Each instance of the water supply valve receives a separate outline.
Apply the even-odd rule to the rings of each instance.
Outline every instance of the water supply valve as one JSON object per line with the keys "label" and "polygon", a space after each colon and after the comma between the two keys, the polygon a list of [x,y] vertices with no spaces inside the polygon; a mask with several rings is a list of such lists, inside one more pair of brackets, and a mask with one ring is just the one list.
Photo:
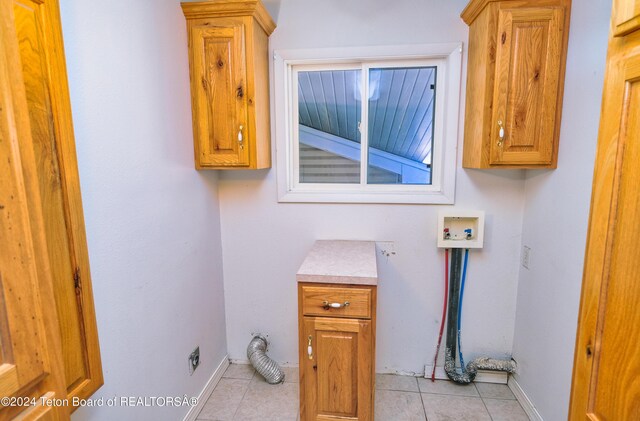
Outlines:
{"label": "water supply valve", "polygon": [[483,248],[484,226],[485,212],[476,210],[469,210],[447,209],[439,212],[438,219],[438,228],[436,232],[442,233],[437,238],[437,245],[439,248],[452,249],[458,248],[467,249]]}

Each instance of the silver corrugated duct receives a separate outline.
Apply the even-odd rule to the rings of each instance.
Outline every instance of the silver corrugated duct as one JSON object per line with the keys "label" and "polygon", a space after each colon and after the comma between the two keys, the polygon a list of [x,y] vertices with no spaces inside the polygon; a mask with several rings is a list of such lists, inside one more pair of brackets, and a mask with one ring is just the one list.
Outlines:
{"label": "silver corrugated duct", "polygon": [[260,334],[255,334],[247,348],[247,355],[252,365],[260,375],[262,375],[269,384],[276,384],[284,382],[285,374],[278,364],[266,355],[268,344],[267,338]]}
{"label": "silver corrugated duct", "polygon": [[503,371],[511,374],[515,372],[516,368],[515,360],[505,360],[493,359],[486,357],[480,357],[467,364],[466,368],[461,372],[457,372],[455,365],[455,359],[454,359],[450,348],[447,348],[445,358],[445,370],[449,379],[457,383],[464,384],[471,383],[476,377],[478,370],[482,370]]}

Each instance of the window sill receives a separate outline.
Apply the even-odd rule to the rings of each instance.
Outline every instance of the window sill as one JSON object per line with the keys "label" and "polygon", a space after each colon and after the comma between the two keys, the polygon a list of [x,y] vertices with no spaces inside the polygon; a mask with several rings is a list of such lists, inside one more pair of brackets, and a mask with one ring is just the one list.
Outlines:
{"label": "window sill", "polygon": [[417,192],[413,191],[409,192],[368,192],[356,191],[345,192],[291,191],[287,191],[279,194],[278,202],[283,203],[352,203],[375,204],[454,204],[454,198],[453,194],[448,195],[442,192]]}

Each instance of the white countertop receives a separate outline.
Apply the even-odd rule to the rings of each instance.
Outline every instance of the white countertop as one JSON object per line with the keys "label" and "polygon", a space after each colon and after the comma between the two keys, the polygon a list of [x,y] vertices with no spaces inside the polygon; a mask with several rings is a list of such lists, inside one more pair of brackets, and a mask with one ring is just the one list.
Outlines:
{"label": "white countertop", "polygon": [[301,282],[370,285],[377,285],[378,274],[377,270],[375,241],[327,240],[318,240],[313,246],[296,274],[296,281]]}

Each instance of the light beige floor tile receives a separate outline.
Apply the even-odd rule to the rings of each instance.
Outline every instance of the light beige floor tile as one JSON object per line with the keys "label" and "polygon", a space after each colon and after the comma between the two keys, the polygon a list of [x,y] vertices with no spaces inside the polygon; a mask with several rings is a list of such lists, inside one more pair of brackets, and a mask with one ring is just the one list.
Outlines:
{"label": "light beige floor tile", "polygon": [[268,421],[295,421],[298,414],[299,388],[297,383],[284,383],[276,385],[271,385],[265,382],[261,376],[255,376],[251,382],[247,391],[238,409],[235,419],[245,421],[261,420]]}
{"label": "light beige floor tile", "polygon": [[529,421],[529,418],[519,403],[515,400],[489,399],[484,399],[485,404],[493,420],[494,421]]}
{"label": "light beige floor tile", "polygon": [[422,393],[422,397],[427,418],[430,421],[491,421],[491,418],[482,400],[476,397],[446,395],[426,394]]}
{"label": "light beige floor tile", "polygon": [[250,380],[252,379],[255,373],[254,369],[251,365],[243,364],[230,364],[222,377],[226,378],[245,379]]}
{"label": "light beige floor tile", "polygon": [[419,392],[417,381],[415,377],[408,376],[404,376],[388,374],[376,374],[376,389],[415,392]]}
{"label": "light beige floor tile", "polygon": [[462,385],[456,383],[448,380],[437,380],[433,383],[430,379],[422,378],[418,378],[419,389],[423,393],[443,394],[465,396],[479,396],[478,392],[474,384]]}
{"label": "light beige floor tile", "polygon": [[233,379],[222,378],[217,385],[212,394],[207,401],[197,418],[201,420],[232,421],[235,413],[239,406],[243,397],[249,386],[251,380]]}
{"label": "light beige floor tile", "polygon": [[285,373],[285,382],[290,383],[299,383],[299,369],[296,367],[284,367],[282,368]]}
{"label": "light beige floor tile", "polygon": [[515,400],[515,397],[507,385],[503,384],[479,383],[475,383],[481,397],[485,398],[496,399],[511,399]]}
{"label": "light beige floor tile", "polygon": [[375,421],[425,421],[425,416],[424,411],[419,393],[411,392],[394,391],[386,390],[376,390],[375,403]]}

